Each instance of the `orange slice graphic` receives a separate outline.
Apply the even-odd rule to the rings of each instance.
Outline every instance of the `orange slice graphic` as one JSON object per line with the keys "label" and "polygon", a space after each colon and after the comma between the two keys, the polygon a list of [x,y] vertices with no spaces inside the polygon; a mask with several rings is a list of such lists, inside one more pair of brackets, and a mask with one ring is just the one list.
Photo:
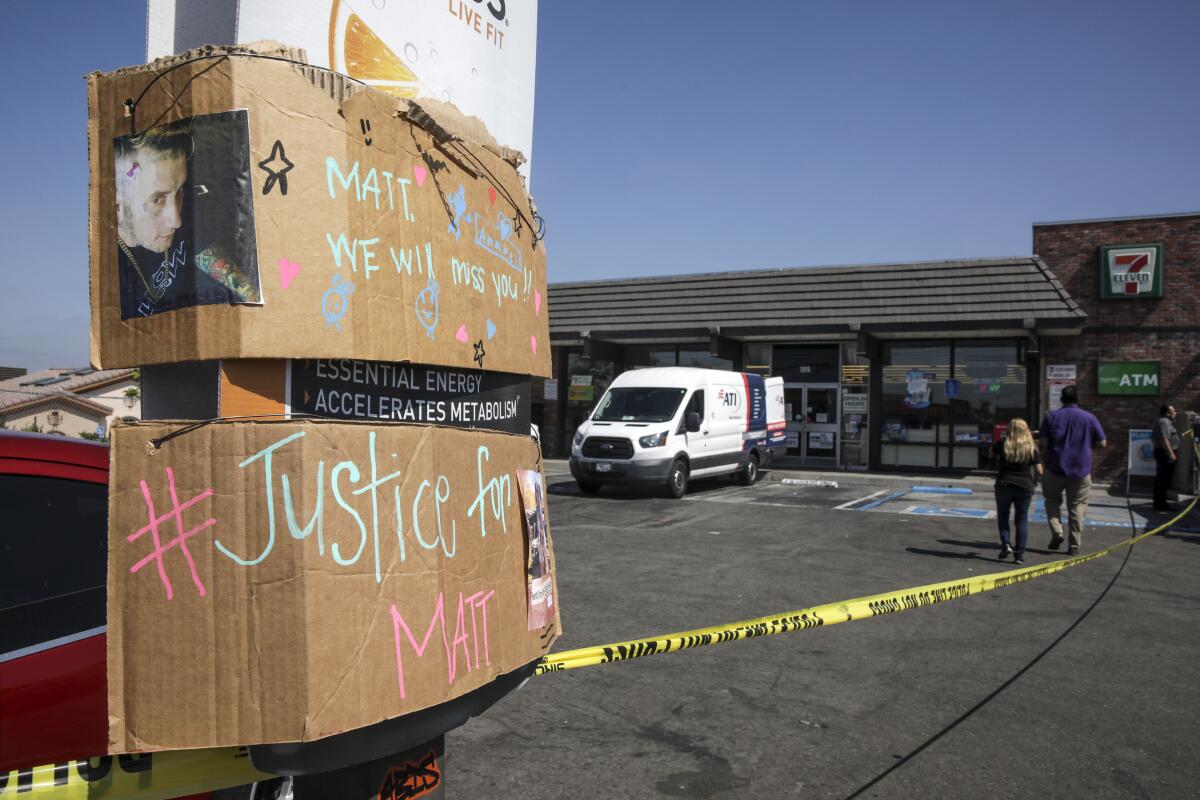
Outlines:
{"label": "orange slice graphic", "polygon": [[329,40],[330,52],[330,68],[342,72],[377,89],[404,97],[415,97],[418,93],[418,78],[407,65],[392,49],[344,0],[334,0],[331,11]]}

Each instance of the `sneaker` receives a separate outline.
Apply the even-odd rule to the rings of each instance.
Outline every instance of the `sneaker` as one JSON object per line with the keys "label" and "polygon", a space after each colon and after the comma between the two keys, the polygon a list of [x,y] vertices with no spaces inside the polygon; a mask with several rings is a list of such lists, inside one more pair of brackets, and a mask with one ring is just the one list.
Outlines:
{"label": "sneaker", "polygon": [[1054,535],[1050,541],[1047,547],[1051,550],[1058,550],[1061,546],[1063,542],[1063,537]]}
{"label": "sneaker", "polygon": [[1068,555],[1075,555],[1079,553],[1079,548],[1074,546],[1068,547]]}
{"label": "sneaker", "polygon": [[1009,545],[1003,545],[1000,552],[998,556],[998,560],[1004,560],[1014,553],[1012,549]]}
{"label": "sneaker", "polygon": [[1025,562],[1023,556],[1014,556],[1013,561],[1015,565],[1023,565]]}

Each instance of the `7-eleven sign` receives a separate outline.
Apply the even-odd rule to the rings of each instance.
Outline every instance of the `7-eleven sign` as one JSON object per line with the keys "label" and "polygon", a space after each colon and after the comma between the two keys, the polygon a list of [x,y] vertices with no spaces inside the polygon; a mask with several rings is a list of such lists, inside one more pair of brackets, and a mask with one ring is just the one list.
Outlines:
{"label": "7-eleven sign", "polygon": [[1162,296],[1162,244],[1150,244],[1118,247],[1102,247],[1100,252],[1101,270],[1101,298],[1141,298]]}

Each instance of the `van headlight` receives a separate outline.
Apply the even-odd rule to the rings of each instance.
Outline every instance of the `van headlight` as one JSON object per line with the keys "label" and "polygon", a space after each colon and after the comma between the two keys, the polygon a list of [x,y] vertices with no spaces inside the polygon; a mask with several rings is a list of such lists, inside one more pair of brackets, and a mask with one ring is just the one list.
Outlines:
{"label": "van headlight", "polygon": [[573,438],[573,445],[576,447],[580,447],[585,439],[585,436],[582,430],[577,430]]}
{"label": "van headlight", "polygon": [[668,431],[663,432],[639,438],[639,445],[643,448],[652,448],[666,445],[668,435]]}

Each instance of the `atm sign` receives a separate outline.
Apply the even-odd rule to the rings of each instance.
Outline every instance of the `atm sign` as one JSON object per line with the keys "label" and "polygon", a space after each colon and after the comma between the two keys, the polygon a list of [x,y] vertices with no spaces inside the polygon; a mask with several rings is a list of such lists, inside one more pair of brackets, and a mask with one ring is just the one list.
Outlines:
{"label": "atm sign", "polygon": [[1122,395],[1155,396],[1160,394],[1160,362],[1144,361],[1133,362],[1101,362],[1098,366],[1098,395]]}

